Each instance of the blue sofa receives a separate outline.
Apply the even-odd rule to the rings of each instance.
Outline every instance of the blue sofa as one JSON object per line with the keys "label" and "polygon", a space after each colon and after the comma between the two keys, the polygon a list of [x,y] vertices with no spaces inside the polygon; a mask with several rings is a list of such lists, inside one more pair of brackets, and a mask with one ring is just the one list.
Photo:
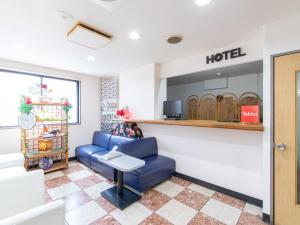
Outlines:
{"label": "blue sofa", "polygon": [[124,183],[141,192],[145,192],[145,191],[171,177],[175,171],[175,160],[164,156],[158,155],[158,151],[156,139],[153,137],[141,139],[134,139],[107,134],[102,132],[96,131],[94,134],[92,144],[77,147],[75,150],[76,155],[79,161],[85,165],[98,172],[110,180],[116,180],[116,171],[115,169],[100,162],[98,159],[101,155],[107,154],[115,145],[119,146],[118,152],[119,151],[131,156],[145,160],[145,166],[134,171],[124,173]]}

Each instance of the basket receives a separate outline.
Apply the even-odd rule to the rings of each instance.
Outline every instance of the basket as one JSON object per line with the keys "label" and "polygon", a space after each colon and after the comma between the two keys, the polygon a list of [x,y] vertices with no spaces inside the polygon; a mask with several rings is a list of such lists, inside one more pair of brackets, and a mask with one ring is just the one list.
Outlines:
{"label": "basket", "polygon": [[51,139],[39,139],[38,142],[38,150],[42,152],[51,150],[53,147],[53,143]]}

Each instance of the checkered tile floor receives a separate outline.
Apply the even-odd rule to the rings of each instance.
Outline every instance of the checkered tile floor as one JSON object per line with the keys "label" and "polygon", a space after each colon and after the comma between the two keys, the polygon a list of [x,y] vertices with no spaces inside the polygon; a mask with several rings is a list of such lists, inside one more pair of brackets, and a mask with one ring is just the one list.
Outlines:
{"label": "checkered tile floor", "polygon": [[48,201],[56,200],[62,198],[66,201],[66,224],[73,225],[157,225],[183,225],[187,224],[192,225],[219,225],[223,224],[234,225],[263,225],[262,218],[262,209],[242,201],[175,177],[161,184],[147,192],[143,195],[141,200],[122,211],[118,209],[100,196],[100,192],[113,186],[111,182],[78,162],[74,161],[69,164],[69,169],[48,174],[45,176],[46,190],[45,196]]}

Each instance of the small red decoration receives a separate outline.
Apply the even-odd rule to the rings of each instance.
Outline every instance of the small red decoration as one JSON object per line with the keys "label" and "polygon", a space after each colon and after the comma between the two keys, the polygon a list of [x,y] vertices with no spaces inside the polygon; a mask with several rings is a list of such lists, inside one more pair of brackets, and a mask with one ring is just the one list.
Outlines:
{"label": "small red decoration", "polygon": [[63,102],[63,109],[68,113],[72,107],[72,105],[68,102],[70,101],[66,100]]}
{"label": "small red decoration", "polygon": [[65,106],[69,106],[71,104],[67,101],[66,101],[62,104]]}
{"label": "small red decoration", "polygon": [[260,121],[260,110],[259,105],[251,105],[247,106],[241,106],[241,122],[250,123],[259,123]]}
{"label": "small red decoration", "polygon": [[26,97],[25,100],[25,102],[27,105],[32,104],[32,101],[30,97]]}
{"label": "small red decoration", "polygon": [[124,115],[124,109],[121,109],[117,111],[116,114],[118,116],[123,117]]}

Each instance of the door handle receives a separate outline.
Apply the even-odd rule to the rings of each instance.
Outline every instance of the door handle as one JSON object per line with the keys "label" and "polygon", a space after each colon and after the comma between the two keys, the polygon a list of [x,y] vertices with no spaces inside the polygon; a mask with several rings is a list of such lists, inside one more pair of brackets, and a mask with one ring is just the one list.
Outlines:
{"label": "door handle", "polygon": [[286,149],[286,145],[282,143],[280,144],[279,144],[275,147],[280,151],[285,151]]}

